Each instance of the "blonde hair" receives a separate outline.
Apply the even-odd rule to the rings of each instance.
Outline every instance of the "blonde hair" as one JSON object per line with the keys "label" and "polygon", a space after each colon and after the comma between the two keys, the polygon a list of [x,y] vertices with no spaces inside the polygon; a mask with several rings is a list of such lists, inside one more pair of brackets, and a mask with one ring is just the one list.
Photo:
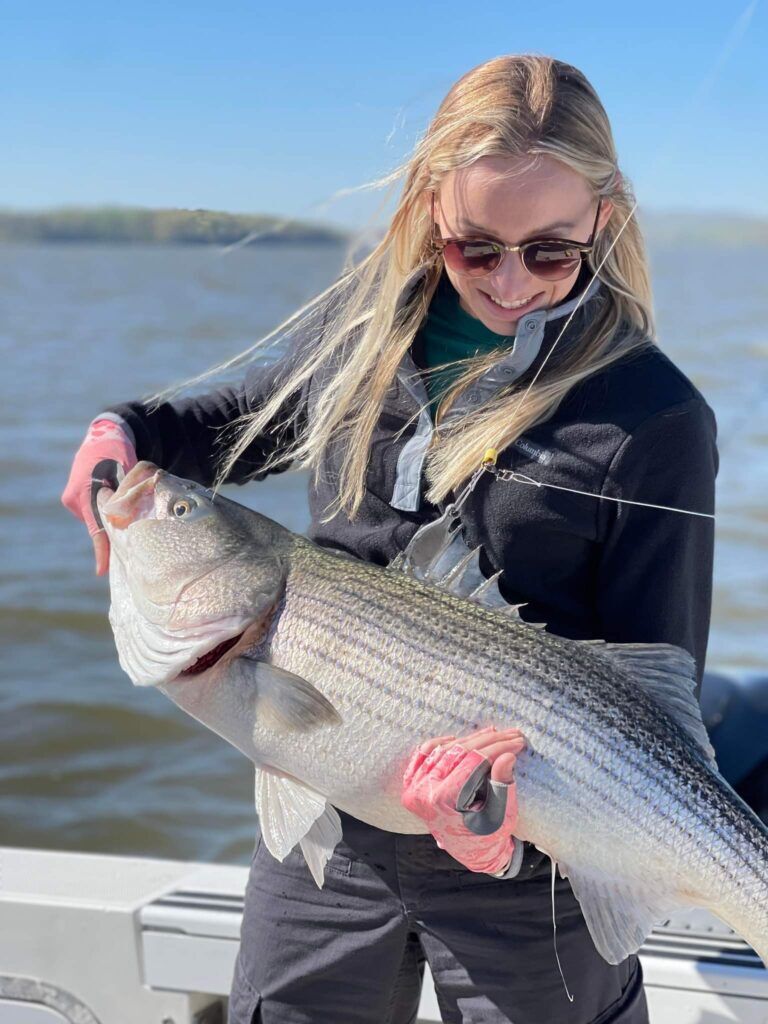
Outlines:
{"label": "blonde hair", "polygon": [[[372,436],[388,391],[426,315],[443,267],[430,247],[430,216],[422,195],[436,189],[448,173],[486,156],[551,156],[583,176],[597,195],[610,199],[614,209],[590,256],[590,269],[600,266],[601,291],[589,304],[580,338],[521,394],[514,386],[436,431],[426,461],[427,499],[436,504],[468,479],[489,446],[502,450],[532,426],[551,415],[568,391],[582,379],[654,339],[651,290],[643,239],[631,212],[635,202],[627,182],[617,171],[617,159],[608,117],[591,84],[577,68],[545,56],[525,54],[498,57],[473,68],[453,85],[409,160],[377,185],[404,179],[400,200],[386,232],[373,251],[271,334],[295,333],[304,340],[264,406],[236,422],[235,436],[220,465],[217,486],[224,481],[238,458],[261,433],[278,431],[283,439],[297,434],[275,454],[265,468],[290,463],[318,471],[328,445],[342,445],[343,459],[328,517],[342,510],[353,519],[363,499]],[[321,367],[334,367],[301,431],[291,431],[283,410]],[[494,361],[489,356],[463,361],[463,372],[441,403],[441,412]],[[427,267],[411,300],[397,307],[405,283],[418,267]]]}

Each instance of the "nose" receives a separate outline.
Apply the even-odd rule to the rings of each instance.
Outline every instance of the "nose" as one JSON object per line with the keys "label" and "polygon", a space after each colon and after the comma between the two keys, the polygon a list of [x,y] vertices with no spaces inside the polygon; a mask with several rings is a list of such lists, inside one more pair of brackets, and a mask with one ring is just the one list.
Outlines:
{"label": "nose", "polygon": [[133,467],[120,484],[117,490],[101,507],[102,517],[108,521],[111,526],[117,529],[125,529],[138,519],[147,517],[154,510],[154,495],[156,482],[161,471],[154,464],[144,461]]}
{"label": "nose", "polygon": [[522,261],[520,252],[510,252],[506,251],[500,265],[487,279],[497,298],[507,302],[520,300],[541,290],[537,283],[537,279],[527,270]]}

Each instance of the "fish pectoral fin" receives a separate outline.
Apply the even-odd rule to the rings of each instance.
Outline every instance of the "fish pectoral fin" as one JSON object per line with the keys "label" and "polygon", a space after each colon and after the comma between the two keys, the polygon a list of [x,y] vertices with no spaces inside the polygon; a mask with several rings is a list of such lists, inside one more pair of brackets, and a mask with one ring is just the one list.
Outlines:
{"label": "fish pectoral fin", "polygon": [[337,710],[313,685],[303,678],[277,666],[245,657],[238,659],[241,668],[248,671],[255,681],[257,694],[256,713],[261,723],[267,728],[280,732],[307,732],[325,725],[339,725],[342,720]]}
{"label": "fish pectoral fin", "polygon": [[326,801],[325,797],[299,781],[263,768],[256,768],[254,796],[263,839],[271,855],[282,861],[297,844],[301,844],[302,851],[315,881],[322,888],[325,866],[342,835],[340,819],[335,809]]}
{"label": "fish pectoral fin", "polygon": [[685,905],[673,892],[656,888],[651,880],[627,879],[612,877],[592,869],[570,866],[558,861],[558,867],[561,875],[568,878],[581,909],[596,948],[603,958],[610,964],[618,964],[639,949],[655,925]]}

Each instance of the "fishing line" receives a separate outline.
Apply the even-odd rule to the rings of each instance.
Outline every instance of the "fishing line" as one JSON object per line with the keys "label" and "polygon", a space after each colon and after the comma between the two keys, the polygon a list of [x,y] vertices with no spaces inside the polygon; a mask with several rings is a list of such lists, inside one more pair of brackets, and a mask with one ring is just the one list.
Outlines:
{"label": "fishing line", "polygon": [[551,896],[552,912],[553,934],[553,945],[558,968],[565,990],[569,1002],[574,1003],[574,997],[569,991],[562,967],[557,947],[557,929],[555,909],[555,894],[556,864],[555,860],[550,854],[551,870]]}
{"label": "fishing line", "polygon": [[[721,71],[738,47],[748,29],[760,0],[751,0],[732,25],[724,43],[715,59],[711,70],[707,73],[694,93],[688,109],[693,110],[708,93]],[[513,415],[519,411],[573,318],[618,240],[637,209],[638,202],[636,199],[621,227],[594,272],[587,286],[579,297],[578,301],[515,407]],[[626,504],[636,504],[715,519],[711,515],[644,503],[627,501]],[[663,154],[654,161],[652,168],[658,168],[659,163],[664,163],[669,157],[669,152]],[[615,500],[603,495],[590,495],[607,500]],[[560,490],[569,490],[569,488],[547,485]],[[533,482],[519,480],[516,482]]]}
{"label": "fishing line", "polygon": [[681,508],[620,498],[539,481],[513,470],[500,470],[488,465],[485,469],[493,474],[498,480],[511,481],[540,488],[545,488],[558,490],[607,501],[611,501],[621,505],[625,504],[667,511],[715,520],[715,515]]}
{"label": "fishing line", "polygon": [[[487,450],[479,468],[474,473],[460,499],[462,504],[474,488],[483,472],[491,472],[499,479],[507,479],[519,483],[565,491],[605,500],[668,511],[705,518],[716,519],[713,515],[690,510],[622,499],[552,484],[543,483],[510,470],[496,470],[497,451],[492,448]],[[758,0],[752,0],[737,19],[715,61],[713,69],[705,78],[694,97],[693,105],[703,97],[716,79],[717,75],[736,49],[747,29],[757,6]],[[590,287],[596,278],[610,253],[635,212],[638,204],[636,200],[589,282],[516,406],[515,413],[519,410],[542,371],[576,312],[580,307]],[[557,929],[555,909],[555,860],[550,856],[552,872],[551,883],[553,942],[556,960],[569,1002],[573,1003],[573,997],[568,990],[557,948]]]}
{"label": "fishing line", "polygon": [[[735,21],[714,61],[713,66],[694,93],[688,109],[694,109],[707,94],[725,65],[737,49],[748,29],[760,0],[751,0]],[[495,470],[495,449],[489,449],[484,458],[480,470],[494,470],[497,479],[559,490],[623,504],[645,507],[716,520],[715,515],[691,510],[625,499],[621,499],[558,485],[544,483],[511,471]],[[638,200],[633,205],[578,300],[515,407],[512,416],[519,411],[586,296],[590,287],[597,278],[605,262],[637,209]],[[668,152],[661,158],[657,156],[652,167],[656,168],[668,158]],[[493,458],[488,460],[489,452],[493,452]]]}
{"label": "fishing line", "polygon": [[[475,471],[458,497],[445,511],[457,517],[460,509],[474,490],[483,473],[490,472],[499,480],[508,480],[531,486],[544,487],[617,503],[649,508],[714,520],[714,515],[693,510],[620,498],[538,481],[512,470],[500,470],[496,468],[497,451],[491,447],[486,452],[480,465]],[[638,204],[636,200],[594,272],[589,282],[533,377],[517,403],[515,413],[519,410],[576,313],[581,306],[588,291],[636,210]],[[705,79],[694,100],[703,96],[744,35],[759,0],[753,0],[737,20],[715,62],[714,70]],[[574,1003],[574,997],[569,991],[562,967],[557,946],[557,928],[555,898],[556,866],[554,858],[550,856],[551,866],[551,894],[553,937],[553,946],[558,969],[569,1002]]]}
{"label": "fishing line", "polygon": [[501,482],[513,482],[540,488],[552,489],[589,497],[604,501],[610,501],[620,505],[630,505],[677,513],[716,521],[716,515],[682,508],[621,498],[545,482],[537,480],[517,471],[496,468],[497,450],[491,448],[486,451],[480,467],[475,470],[466,486],[455,501],[445,508],[455,516],[474,490],[482,475],[487,472]]}
{"label": "fishing line", "polygon": [[632,217],[638,204],[636,200],[625,220],[593,274],[591,278],[565,322],[556,338],[518,402],[512,413],[513,416],[518,412],[547,363],[554,350],[585,298],[592,284],[598,277],[599,273]]}

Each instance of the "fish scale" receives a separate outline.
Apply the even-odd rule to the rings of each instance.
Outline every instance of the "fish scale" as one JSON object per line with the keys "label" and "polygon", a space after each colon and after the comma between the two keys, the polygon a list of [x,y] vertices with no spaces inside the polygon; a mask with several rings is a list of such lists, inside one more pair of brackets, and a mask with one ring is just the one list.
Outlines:
{"label": "fish scale", "polygon": [[[399,801],[404,767],[419,742],[436,735],[462,735],[482,725],[521,728],[528,742],[515,767],[519,812],[515,835],[549,854],[569,878],[599,952],[612,963],[636,950],[655,923],[684,905],[704,906],[719,915],[768,959],[768,831],[717,773],[693,693],[691,657],[667,645],[613,645],[564,639],[525,623],[510,610],[495,610],[447,592],[405,570],[384,569],[317,547],[252,511],[142,463],[130,472],[104,510],[129,526],[111,530],[113,626],[122,662],[136,682],[154,681],[179,705],[240,748],[257,764],[257,803],[267,846],[281,857],[298,841],[317,879],[339,836],[335,806],[380,828],[409,834],[426,829]],[[435,534],[422,546],[460,590],[471,589],[461,574],[480,571],[453,533],[448,540],[458,559],[453,570]],[[190,523],[176,522],[169,512],[179,494],[194,510]],[[232,638],[235,644],[210,667],[205,653]],[[145,494],[153,488],[152,512]]]}
{"label": "fish scale", "polygon": [[[377,617],[366,617],[359,610],[363,602],[356,601],[355,593],[336,588],[337,600],[329,598],[323,606],[328,609],[338,608],[340,627],[357,608],[357,633],[355,641],[359,645],[361,633],[367,628],[375,639],[387,631],[387,627],[399,627],[398,640],[403,646],[416,653],[425,653],[431,666],[437,658],[443,665],[446,660],[446,647],[455,647],[456,633],[435,634],[435,640],[427,650],[422,634],[409,644],[409,636],[403,634],[404,623],[387,622]],[[515,636],[515,694],[520,703],[515,709],[515,724],[533,726],[533,717],[525,714],[524,705],[534,700],[535,677],[532,670],[526,671],[526,649],[530,642],[530,630],[523,626],[504,622],[504,630]],[[578,710],[584,710],[590,702],[594,706],[594,693],[576,688],[567,691],[565,686],[556,686],[563,679],[544,662],[538,669],[548,682],[546,696],[538,695],[537,706],[553,706],[555,697],[569,696],[576,704]],[[485,652],[472,650],[468,654],[462,649],[455,664],[463,679],[486,678],[493,674],[497,682],[503,675],[496,662],[486,659],[488,666],[482,666],[481,659]],[[327,586],[327,579],[309,572],[303,586],[310,595],[308,608],[302,609],[295,605],[303,599],[300,593],[295,599],[294,610],[304,623],[312,620],[313,610],[312,605]],[[467,706],[475,711],[482,706],[483,697],[457,683],[452,690],[452,697],[466,697]],[[478,721],[478,714],[470,712],[459,719],[460,725],[470,727]],[[504,696],[508,694],[508,686],[502,683],[503,687],[492,708],[504,707]],[[609,707],[600,719],[616,717],[620,723],[624,719]],[[329,634],[322,641],[330,646],[335,642],[338,635]],[[421,611],[422,617],[430,611],[431,603],[428,599]],[[461,611],[486,613],[470,605]],[[419,631],[418,618],[406,624]],[[384,616],[385,606],[376,604],[374,608]],[[415,683],[414,666],[410,665],[411,682]],[[407,700],[407,692],[401,691],[401,700]],[[494,625],[498,630],[499,624],[494,615]],[[603,734],[603,741],[610,738]],[[600,715],[599,706],[595,712]]]}
{"label": "fish scale", "polygon": [[[352,563],[353,584],[348,590],[344,577],[333,582],[338,619],[329,621],[318,643],[336,649],[338,662],[350,662],[367,636],[374,652],[377,638],[395,636],[416,658],[410,667],[410,685],[424,686],[419,671],[419,655],[431,665],[436,658],[459,678],[445,679],[432,690],[454,700],[452,714],[430,723],[426,736],[445,728],[458,734],[492,719],[491,707],[502,707],[507,696],[506,718],[493,722],[500,727],[515,725],[525,731],[534,749],[552,758],[571,756],[572,788],[585,790],[587,783],[582,767],[588,764],[590,744],[601,756],[601,785],[593,787],[598,802],[621,812],[621,799],[647,797],[648,809],[630,833],[638,843],[648,835],[648,824],[667,827],[675,821],[701,874],[725,869],[737,854],[749,867],[766,859],[766,841],[752,843],[725,827],[716,851],[695,853],[707,800],[722,800],[724,793],[708,777],[692,771],[690,783],[697,783],[700,793],[680,784],[682,773],[671,768],[694,757],[697,769],[702,759],[689,740],[650,705],[644,710],[638,693],[607,666],[598,680],[592,655],[590,685],[568,685],[561,655],[535,658],[540,634],[516,623],[493,623],[495,630],[504,629],[504,641],[484,635],[483,648],[469,644],[456,651],[456,635],[463,636],[489,613],[444,595],[441,604],[460,603],[458,615],[468,618],[472,625],[454,623],[454,631],[430,629],[425,640],[424,622],[436,613],[430,594],[404,580],[395,589],[411,614],[397,616],[391,611],[393,596],[379,574],[354,573],[358,566]],[[535,824],[527,834],[525,815],[518,827],[519,834],[556,853],[555,831],[562,843],[563,825],[570,821],[574,831],[584,831],[581,807],[570,816],[564,808],[562,784],[546,785],[546,778],[531,768],[524,754],[518,766],[519,805],[534,806],[537,798],[560,796],[556,827],[546,836]],[[328,587],[328,576],[313,571],[314,550],[307,548],[309,567],[303,565],[298,551],[287,590],[296,589],[294,612],[302,622],[312,621],[313,597],[301,608],[301,591],[321,595]],[[536,723],[536,708],[551,701],[552,707],[559,698],[571,704],[569,716],[560,707],[556,720],[562,725],[569,719],[575,732],[552,735]],[[488,652],[503,644],[506,664],[514,664],[514,703],[509,700],[510,685]],[[485,701],[472,694],[465,681],[475,678],[487,688]],[[393,757],[380,733],[375,739],[383,761]],[[354,615],[355,638],[345,638],[339,629]],[[407,716],[392,720],[393,731],[410,725]],[[754,892],[767,885],[764,872],[754,879]],[[614,822],[608,821],[603,831],[608,839],[615,839]],[[605,707],[599,699],[596,680],[608,691]],[[632,757],[638,739],[648,745],[641,756]],[[639,709],[650,713],[650,722],[637,724]],[[388,669],[386,648],[380,646],[381,667]],[[407,691],[401,684],[399,708],[405,704]],[[587,731],[584,714],[589,709],[593,728]],[[664,754],[660,765],[652,756],[653,748]],[[571,679],[582,668],[576,656]],[[609,858],[616,861],[615,842],[611,842]],[[542,680],[546,680],[546,698],[540,696]],[[361,598],[366,574],[372,579]],[[725,789],[726,818],[731,804]],[[387,826],[378,814],[372,823]],[[429,689],[421,700],[429,703]],[[399,819],[396,807],[388,812]],[[405,753],[413,748],[412,738]]]}
{"label": "fish scale", "polygon": [[[351,648],[345,654],[337,655],[339,662],[352,664],[364,636],[368,633],[375,638],[370,650],[375,651],[376,638],[391,637],[394,633],[391,608],[392,594],[382,587],[379,574],[373,574],[373,582],[363,601],[356,601],[362,588],[361,573],[354,574],[358,568],[366,568],[350,562],[350,571],[353,577],[357,576],[357,591],[344,587],[344,578],[333,581],[336,598],[337,619],[327,621],[325,628],[317,638],[317,648],[334,648],[338,651],[346,644]],[[431,642],[427,647],[424,638],[424,616],[431,611],[434,616],[434,606],[429,599],[431,595],[422,593],[424,588],[410,586],[410,581],[404,578],[397,589],[409,592],[400,596],[407,597],[413,614],[400,617],[396,634],[399,643],[414,654],[424,656],[430,665],[437,656],[442,664],[446,659],[446,646],[452,639],[454,648],[456,635],[437,629],[429,638]],[[466,711],[462,712],[461,704],[435,726],[432,731],[437,731],[444,726],[459,731],[482,723],[484,715],[476,713],[478,708],[483,709],[483,702],[466,687],[461,688],[461,681],[470,678],[481,678],[487,687],[499,682],[498,666],[491,676],[484,674],[476,650],[453,652],[453,670],[459,673],[459,686],[444,682],[433,688],[438,695],[450,691],[451,697],[464,696]],[[538,747],[542,738],[546,741],[546,733],[534,725],[534,714],[526,713],[526,676],[533,690],[533,674],[519,672],[518,666],[527,662],[533,666],[533,659],[525,656],[534,646],[532,631],[513,623],[503,623],[507,644],[511,634],[517,646],[506,655],[515,665],[515,687],[516,707],[507,711],[507,720],[495,722],[499,727],[514,724],[528,731],[533,747]],[[308,557],[309,566],[304,567],[301,562],[302,552],[297,551],[287,591],[289,595],[286,614],[295,614],[300,626],[312,621],[316,594],[322,595],[328,587],[327,574],[313,572],[314,551],[308,547],[304,552]],[[617,755],[630,736],[629,730],[623,727],[628,719],[613,707],[601,715],[598,704],[597,715],[599,724],[593,735],[599,735],[602,751],[608,744]],[[548,670],[547,689],[560,697],[566,693],[563,671],[553,671],[553,667],[561,667],[553,658],[540,660],[540,672],[545,676]],[[643,784],[653,787],[657,793],[662,783],[662,778],[649,779],[648,772],[628,759],[628,752],[623,748],[622,766],[634,768]],[[570,695],[578,701],[577,712],[595,703],[595,693],[584,687],[576,687]],[[348,643],[339,629],[357,607],[355,635]],[[474,619],[488,615],[483,610],[468,606],[459,608],[463,614]],[[410,665],[410,684],[423,684],[417,661]],[[486,714],[489,705],[502,706],[504,694],[510,692],[507,684],[497,698],[485,701]],[[306,669],[301,660],[289,656],[284,666],[292,670]],[[401,715],[391,721],[393,730],[410,725],[409,719]],[[330,680],[326,691],[333,700],[334,687],[348,686],[348,680],[337,680],[335,684]],[[561,751],[574,748],[567,735],[562,735],[557,746]],[[661,728],[662,739],[681,741],[670,728]],[[379,751],[383,759],[390,757],[380,733],[377,737]],[[407,691],[401,686],[399,709],[406,704]],[[378,652],[385,668],[387,648],[380,645]],[[281,650],[279,643],[272,653],[280,665]],[[312,596],[302,608],[302,588]],[[314,757],[320,755],[316,739],[311,744]],[[625,692],[623,703],[636,709],[636,700],[628,701]],[[359,611],[366,606],[375,613],[367,616]],[[443,599],[446,603],[454,602],[464,604],[446,595]],[[670,779],[665,789],[670,793],[674,787]],[[584,740],[584,728],[579,729],[578,738]],[[525,778],[525,767],[520,767],[521,780]],[[411,738],[405,752],[412,750],[413,742]],[[626,780],[614,777],[616,783],[626,784]],[[298,578],[302,569],[307,570],[303,579]],[[428,690],[422,700],[428,704],[429,694]],[[295,652],[289,637],[287,647]],[[605,729],[608,723],[614,727],[610,732]],[[326,607],[330,609],[333,603],[330,599]],[[409,628],[418,635],[408,635]],[[572,714],[572,721],[577,721],[577,714]],[[327,772],[323,777],[328,787]],[[499,630],[500,624],[495,620],[494,625]],[[518,646],[523,648],[522,654],[518,654]],[[280,636],[279,624],[275,635]],[[293,589],[296,596],[290,598]],[[389,595],[389,604],[384,603]]]}

